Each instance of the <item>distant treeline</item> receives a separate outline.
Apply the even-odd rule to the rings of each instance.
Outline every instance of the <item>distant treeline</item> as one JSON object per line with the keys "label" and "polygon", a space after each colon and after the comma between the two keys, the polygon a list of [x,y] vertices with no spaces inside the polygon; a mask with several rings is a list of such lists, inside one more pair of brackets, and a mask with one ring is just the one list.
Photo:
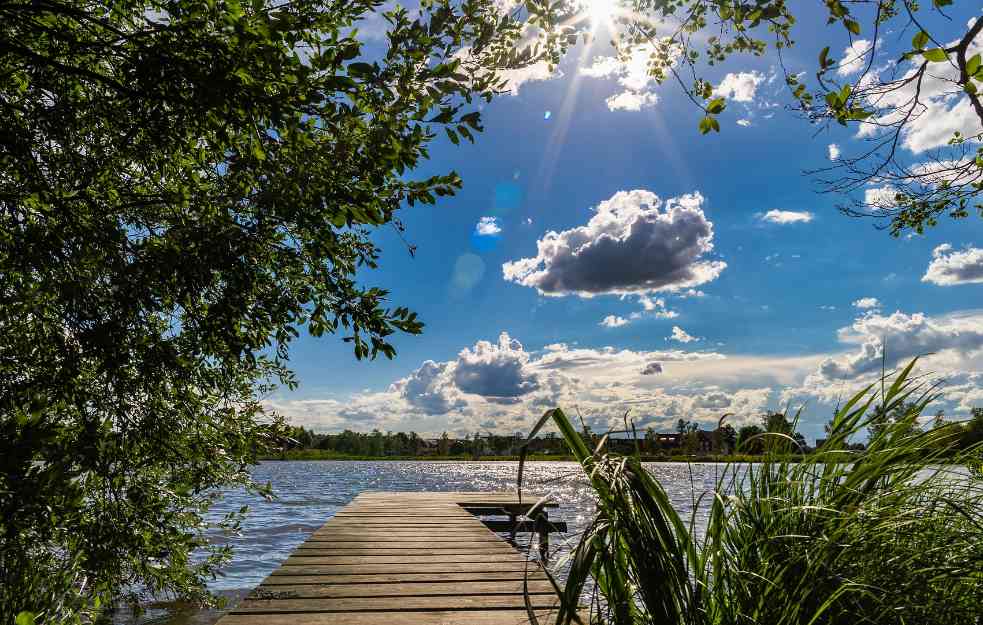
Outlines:
{"label": "distant treeline", "polygon": [[[632,435],[621,433],[610,436],[606,444],[612,451],[626,453],[636,452],[653,459],[686,457],[751,459],[764,453],[777,450],[796,455],[808,454],[825,443],[825,438],[817,439],[815,446],[809,446],[801,433],[796,430],[794,421],[783,413],[771,412],[761,416],[756,423],[745,424],[737,428],[725,423],[712,430],[703,429],[695,422],[679,419],[673,432],[661,432],[649,427]],[[281,457],[298,458],[414,458],[418,457],[490,459],[516,457],[527,440],[523,432],[504,435],[487,432],[477,432],[454,439],[445,432],[439,438],[423,437],[415,432],[383,432],[376,430],[367,433],[348,430],[338,433],[320,433],[301,427],[293,427],[288,438],[284,440]],[[953,429],[953,448],[965,448],[983,441],[983,408],[974,408],[969,421],[949,422],[940,412],[925,428],[947,427]],[[569,451],[565,442],[552,432],[530,441],[528,451],[532,457],[567,457]],[[917,427],[902,424],[900,418],[906,407],[900,405],[895,411],[874,416],[868,429],[874,432],[890,427]],[[596,445],[601,437],[586,426],[581,434],[588,443]],[[863,442],[852,443],[855,449],[863,449]]]}

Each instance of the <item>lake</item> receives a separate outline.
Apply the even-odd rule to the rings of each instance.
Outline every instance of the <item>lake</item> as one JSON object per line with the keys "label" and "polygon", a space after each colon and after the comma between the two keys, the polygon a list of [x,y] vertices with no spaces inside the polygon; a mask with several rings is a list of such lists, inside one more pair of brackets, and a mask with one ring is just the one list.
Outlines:
{"label": "lake", "polygon": [[[234,559],[210,587],[234,598],[241,596],[258,584],[316,529],[359,494],[367,490],[404,491],[507,491],[515,489],[518,462],[475,462],[381,461],[377,462],[329,461],[270,461],[255,466],[252,473],[258,482],[272,482],[277,498],[271,502],[236,491],[229,492],[211,509],[210,516],[216,520],[244,505],[250,508],[239,537],[227,537],[217,532],[212,538],[217,542],[230,542],[235,549]],[[550,494],[560,506],[550,512],[550,518],[568,523],[569,532],[565,535],[552,535],[550,563],[562,577],[562,556],[568,552],[593,515],[594,505],[590,490],[579,466],[571,462],[528,462],[524,474],[524,494]],[[712,489],[723,465],[709,463],[656,463],[647,467],[665,487],[678,511],[692,511],[695,498]],[[177,606],[161,606],[150,609],[138,622],[144,625],[208,624],[221,614],[191,610]],[[698,529],[704,525],[705,519],[698,513],[696,523]],[[121,623],[134,621],[121,615],[115,621]]]}

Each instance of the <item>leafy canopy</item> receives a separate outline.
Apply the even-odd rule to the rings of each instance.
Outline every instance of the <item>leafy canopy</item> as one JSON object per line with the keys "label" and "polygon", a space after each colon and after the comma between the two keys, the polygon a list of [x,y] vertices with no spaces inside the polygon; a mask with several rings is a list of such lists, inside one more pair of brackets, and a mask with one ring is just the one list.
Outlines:
{"label": "leafy canopy", "polygon": [[[225,547],[207,544],[205,515],[217,487],[240,485],[267,493],[251,481],[246,467],[283,434],[282,418],[264,413],[259,400],[276,384],[296,384],[287,364],[290,343],[305,326],[314,336],[340,332],[359,358],[394,355],[393,332],[419,333],[423,325],[409,309],[389,306],[385,289],[359,284],[356,271],[377,264],[380,251],[370,238],[372,228],[400,226],[397,210],[454,193],[462,182],[455,172],[418,179],[411,175],[438,134],[471,140],[481,126],[474,99],[490,100],[504,85],[500,72],[558,54],[559,41],[533,51],[518,45],[527,21],[546,26],[553,20],[548,4],[503,15],[491,0],[427,0],[413,16],[400,7],[384,13],[389,33],[376,48],[364,45],[355,28],[361,19],[380,10],[381,0],[71,2],[14,0],[0,5],[0,345],[0,623],[25,610],[50,623],[73,619],[109,598],[167,594],[207,601],[206,582],[230,555]],[[222,524],[235,529],[234,514]]]}

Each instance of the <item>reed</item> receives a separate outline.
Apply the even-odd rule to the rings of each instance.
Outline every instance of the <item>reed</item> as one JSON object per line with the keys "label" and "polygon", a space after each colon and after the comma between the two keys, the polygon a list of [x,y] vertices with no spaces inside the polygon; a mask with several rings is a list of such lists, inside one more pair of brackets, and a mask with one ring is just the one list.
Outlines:
{"label": "reed", "polygon": [[[592,602],[591,621],[615,624],[751,624],[775,625],[850,624],[980,624],[983,618],[983,480],[963,468],[972,457],[979,457],[979,447],[955,452],[956,430],[942,427],[925,432],[911,426],[934,397],[935,388],[912,376],[914,361],[890,379],[859,392],[837,412],[827,444],[818,452],[790,462],[779,454],[795,443],[785,435],[772,433],[782,444],[768,445],[776,451],[757,464],[725,464],[713,491],[698,495],[698,508],[686,516],[675,509],[662,485],[645,469],[638,455],[621,456],[606,452],[604,438],[595,449],[589,449],[573,424],[559,408],[546,413],[536,429],[551,421],[557,426],[588,477],[597,499],[596,515],[574,550],[557,623],[568,623],[576,618],[576,607],[590,578],[601,601]],[[847,443],[861,434],[873,417],[910,404],[902,420],[880,432],[863,451],[849,449]],[[703,515],[705,529],[697,531],[696,514]]]}

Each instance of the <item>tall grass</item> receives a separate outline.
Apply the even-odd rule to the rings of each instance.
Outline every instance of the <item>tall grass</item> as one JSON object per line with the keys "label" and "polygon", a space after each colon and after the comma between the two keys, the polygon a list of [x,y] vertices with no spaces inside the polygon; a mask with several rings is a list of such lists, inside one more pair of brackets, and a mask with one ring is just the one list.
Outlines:
{"label": "tall grass", "polygon": [[[592,576],[605,608],[593,610],[592,620],[615,624],[802,624],[980,624],[983,620],[983,481],[958,466],[980,450],[953,452],[957,429],[939,428],[926,432],[910,427],[933,398],[932,389],[912,376],[913,362],[885,384],[869,387],[848,401],[836,414],[828,442],[821,450],[795,463],[781,459],[782,445],[769,445],[775,452],[758,465],[725,465],[713,492],[705,493],[699,505],[706,529],[696,532],[696,512],[685,516],[675,509],[662,485],[645,469],[637,455],[619,456],[605,452],[603,439],[596,449],[589,449],[570,420],[558,408],[547,413],[541,422],[554,421],[584,469],[597,499],[597,514],[574,550],[557,623],[570,623],[586,583]],[[860,434],[879,409],[882,414],[910,403],[903,419],[871,441],[865,451],[847,450],[847,442]]]}

